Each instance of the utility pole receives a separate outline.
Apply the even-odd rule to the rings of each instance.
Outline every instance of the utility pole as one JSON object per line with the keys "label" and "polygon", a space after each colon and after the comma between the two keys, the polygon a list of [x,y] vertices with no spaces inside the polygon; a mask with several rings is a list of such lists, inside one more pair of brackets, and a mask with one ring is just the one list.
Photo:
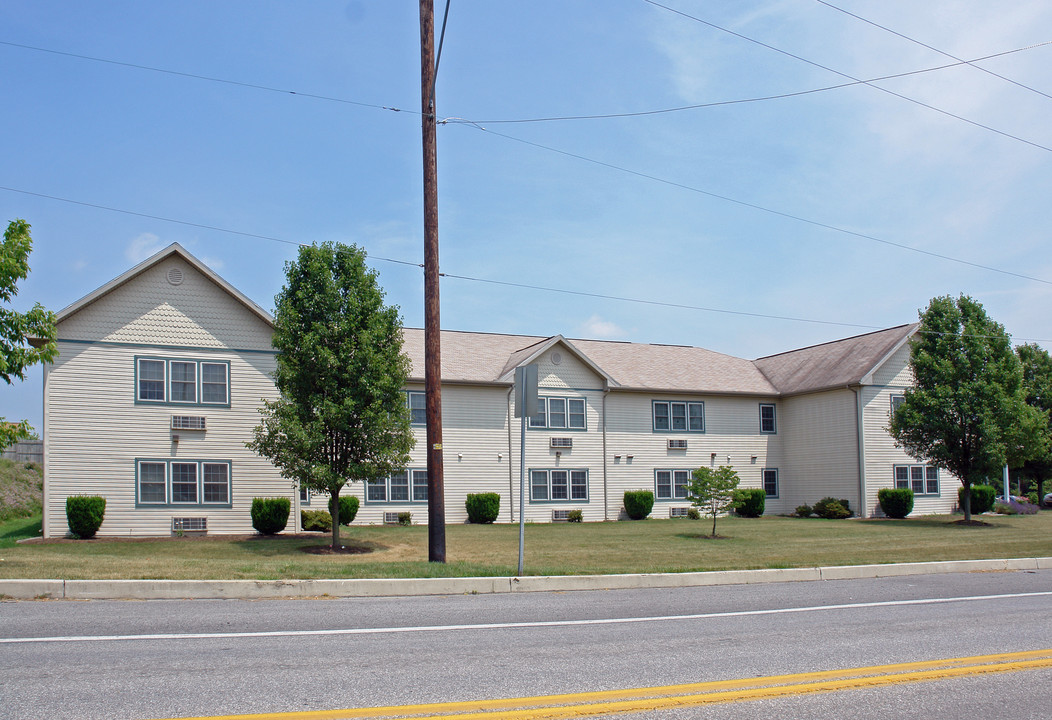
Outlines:
{"label": "utility pole", "polygon": [[440,322],[438,234],[437,163],[437,119],[435,111],[434,90],[436,67],[434,48],[434,23],[433,0],[419,0],[421,50],[422,122],[424,212],[425,338],[425,386],[428,490],[429,561],[446,563],[443,449],[442,442]]}

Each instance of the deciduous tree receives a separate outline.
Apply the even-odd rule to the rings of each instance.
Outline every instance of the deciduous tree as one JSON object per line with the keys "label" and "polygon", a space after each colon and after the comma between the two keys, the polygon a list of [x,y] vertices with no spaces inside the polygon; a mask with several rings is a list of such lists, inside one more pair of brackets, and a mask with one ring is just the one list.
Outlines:
{"label": "deciduous tree", "polygon": [[1016,348],[1016,353],[1020,360],[1023,372],[1023,384],[1026,402],[1043,413],[1046,419],[1045,434],[1046,445],[1044,451],[1025,461],[1018,471],[1019,476],[1032,480],[1036,484],[1039,501],[1044,497],[1044,481],[1052,476],[1052,357],[1046,350],[1035,344],[1024,344]]}
{"label": "deciduous tree", "polygon": [[[57,353],[55,338],[55,315],[37,303],[27,312],[18,312],[8,306],[17,294],[17,283],[27,277],[30,269],[28,261],[32,246],[29,224],[25,220],[17,219],[9,223],[0,250],[0,379],[10,385],[15,379],[24,380],[26,369],[39,362],[50,362]],[[26,420],[10,422],[0,416],[0,450],[19,440],[30,436],[31,428]]]}
{"label": "deciduous tree", "polygon": [[731,466],[721,466],[715,470],[703,466],[693,471],[691,482],[687,485],[688,496],[692,504],[704,514],[713,518],[712,536],[716,538],[716,528],[717,516],[737,507],[738,503],[734,498],[734,493],[739,483],[739,477]]}
{"label": "deciduous tree", "polygon": [[967,490],[963,495],[965,522],[971,522],[970,486],[1000,476],[1005,463],[1020,464],[1044,444],[1040,431],[1045,424],[1040,412],[1025,402],[1022,368],[1003,327],[989,318],[981,304],[963,294],[956,299],[948,296],[934,298],[920,316],[920,326],[911,340],[910,365],[917,385],[905,392],[905,399],[891,419],[889,432],[910,455],[954,474]]}
{"label": "deciduous tree", "polygon": [[339,548],[339,492],[351,481],[375,482],[406,466],[413,442],[404,388],[411,366],[402,351],[401,321],[396,307],[386,306],[375,272],[366,268],[364,251],[352,246],[328,243],[301,248],[297,261],[286,264],[286,284],[276,298],[274,346],[278,350],[275,383],[280,395],[276,401],[266,401],[261,409],[262,420],[248,446],[272,461],[284,477],[297,481],[301,487],[329,496],[333,549]]}

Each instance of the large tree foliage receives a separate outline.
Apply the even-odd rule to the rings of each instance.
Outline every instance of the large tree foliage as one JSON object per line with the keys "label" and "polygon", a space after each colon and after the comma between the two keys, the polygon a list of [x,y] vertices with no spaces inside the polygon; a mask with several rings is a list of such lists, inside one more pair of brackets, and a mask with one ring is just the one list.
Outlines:
{"label": "large tree foliage", "polygon": [[[409,372],[409,360],[402,352],[401,324],[397,308],[384,306],[384,296],[374,272],[366,268],[364,252],[355,247],[329,243],[300,249],[298,260],[286,265],[286,284],[276,298],[275,328],[272,342],[278,353],[274,380],[280,395],[276,401],[266,401],[261,409],[262,420],[248,446],[271,460],[285,477],[314,492],[327,494],[333,519],[337,519],[339,494],[348,481],[375,482],[406,466],[413,443],[404,388]],[[332,547],[339,548],[339,521],[332,522]]]}
{"label": "large tree foliage", "polygon": [[1044,413],[1046,421],[1044,434],[1046,442],[1044,450],[1025,462],[1019,469],[1019,476],[1029,479],[1036,484],[1039,500],[1044,496],[1044,481],[1052,476],[1052,358],[1047,351],[1035,344],[1024,344],[1016,348],[1016,353],[1020,360],[1023,372],[1023,384],[1026,402]]}
{"label": "large tree foliage", "polygon": [[701,467],[693,471],[691,481],[687,487],[688,496],[692,504],[707,516],[711,516],[713,523],[711,536],[716,538],[716,526],[717,516],[737,507],[739,503],[735,500],[734,495],[739,483],[739,477],[731,466],[721,466],[716,469]]}
{"label": "large tree foliage", "polygon": [[[17,283],[27,277],[30,269],[28,261],[32,246],[29,224],[25,220],[17,219],[9,223],[0,250],[0,379],[10,385],[15,379],[24,380],[26,369],[39,362],[50,362],[57,353],[55,338],[55,314],[38,304],[24,314],[7,307],[18,293]],[[0,450],[19,440],[30,436],[31,429],[27,421],[8,422],[0,416]],[[32,337],[34,344],[28,343]]]}
{"label": "large tree foliage", "polygon": [[905,400],[891,418],[889,430],[898,443],[912,456],[957,475],[967,491],[963,493],[965,521],[971,521],[970,487],[1001,475],[1004,465],[1022,463],[1044,444],[1040,431],[1045,422],[1040,412],[1025,403],[1022,369],[1003,327],[989,318],[981,304],[964,295],[955,299],[948,296],[934,298],[920,316],[920,326],[911,341],[910,365],[917,385],[905,392]]}

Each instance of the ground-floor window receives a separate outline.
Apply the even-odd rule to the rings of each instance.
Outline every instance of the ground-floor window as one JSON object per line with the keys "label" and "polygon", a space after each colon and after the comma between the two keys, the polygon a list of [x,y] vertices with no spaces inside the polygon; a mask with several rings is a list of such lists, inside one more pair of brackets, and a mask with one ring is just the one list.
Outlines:
{"label": "ground-floor window", "polygon": [[588,501],[588,471],[583,469],[531,469],[529,473],[530,481],[530,502]]}
{"label": "ground-floor window", "polygon": [[676,500],[688,498],[687,488],[693,471],[682,469],[660,469],[655,471],[655,499],[660,500]]}
{"label": "ground-floor window", "polygon": [[140,506],[201,505],[230,507],[231,502],[231,461],[210,461],[177,459],[138,459],[136,463],[136,504]]}
{"label": "ground-floor window", "polygon": [[409,469],[393,473],[387,477],[372,483],[366,483],[366,501],[381,503],[420,503],[428,501],[428,479],[426,469]]}
{"label": "ground-floor window", "polygon": [[895,488],[911,488],[915,495],[940,495],[938,468],[928,465],[894,465]]}
{"label": "ground-floor window", "polygon": [[766,497],[771,498],[777,498],[779,495],[778,470],[774,468],[766,468],[762,470],[763,487]]}

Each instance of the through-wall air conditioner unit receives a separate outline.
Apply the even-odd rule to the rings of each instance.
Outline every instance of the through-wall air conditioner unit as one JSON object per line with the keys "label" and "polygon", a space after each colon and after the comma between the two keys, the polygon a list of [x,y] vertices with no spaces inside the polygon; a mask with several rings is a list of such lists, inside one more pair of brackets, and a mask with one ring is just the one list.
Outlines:
{"label": "through-wall air conditioner unit", "polygon": [[188,532],[197,533],[207,533],[207,517],[172,517],[172,533],[184,533]]}
{"label": "through-wall air conditioner unit", "polygon": [[570,510],[553,510],[552,518],[554,522],[564,522],[568,521]]}
{"label": "through-wall air conditioner unit", "polygon": [[687,439],[679,439],[671,438],[667,440],[667,445],[668,449],[680,449],[684,450],[687,449]]}
{"label": "through-wall air conditioner unit", "polygon": [[669,514],[670,518],[683,517],[687,517],[688,515],[689,509],[685,507],[669,507]]}
{"label": "through-wall air conditioner unit", "polygon": [[572,438],[566,437],[550,437],[550,447],[560,449],[571,449],[573,444]]}
{"label": "through-wall air conditioner unit", "polygon": [[206,418],[202,416],[173,415],[171,418],[171,430],[206,430]]}

